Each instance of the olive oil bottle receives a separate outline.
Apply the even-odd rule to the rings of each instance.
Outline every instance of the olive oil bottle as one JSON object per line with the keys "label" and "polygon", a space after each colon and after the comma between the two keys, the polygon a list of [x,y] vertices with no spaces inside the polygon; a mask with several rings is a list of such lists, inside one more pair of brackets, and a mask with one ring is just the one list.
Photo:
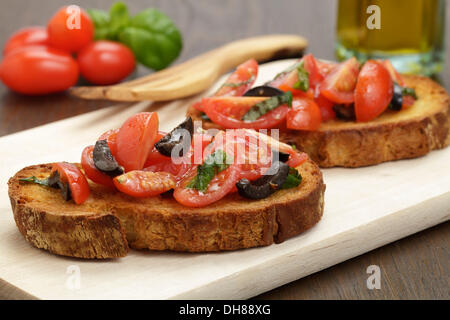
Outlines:
{"label": "olive oil bottle", "polygon": [[396,68],[402,72],[430,75],[436,75],[442,70],[444,57],[445,5],[445,0],[339,0],[337,24],[337,35],[336,54],[339,60],[343,60],[353,56],[357,57],[360,62],[369,59],[390,59]]}

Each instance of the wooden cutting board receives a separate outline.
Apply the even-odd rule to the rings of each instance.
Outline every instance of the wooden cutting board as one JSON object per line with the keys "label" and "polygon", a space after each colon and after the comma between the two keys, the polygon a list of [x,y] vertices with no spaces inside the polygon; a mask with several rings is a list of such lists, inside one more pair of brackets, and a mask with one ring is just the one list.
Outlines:
{"label": "wooden cutting board", "polygon": [[[22,167],[33,164],[58,161],[79,161],[82,149],[93,142],[105,130],[118,127],[129,116],[137,112],[150,110],[159,112],[162,130],[169,130],[183,119],[187,105],[199,97],[167,104],[144,102],[133,105],[119,105],[0,138],[0,239],[0,287],[7,287],[18,296],[52,299],[171,299],[178,298],[201,299],[235,299],[248,298],[308,275],[396,240],[448,220],[450,216],[450,148],[433,152],[422,158],[392,162],[370,167],[354,169],[333,168],[323,170],[326,186],[324,216],[320,223],[309,231],[281,244],[232,252],[198,254],[131,250],[128,256],[122,259],[103,261],[89,261],[57,256],[31,246],[22,237],[15,225],[7,193],[7,179]],[[257,84],[261,84],[292,63],[292,59],[261,65]],[[369,266],[361,266],[362,273]]]}

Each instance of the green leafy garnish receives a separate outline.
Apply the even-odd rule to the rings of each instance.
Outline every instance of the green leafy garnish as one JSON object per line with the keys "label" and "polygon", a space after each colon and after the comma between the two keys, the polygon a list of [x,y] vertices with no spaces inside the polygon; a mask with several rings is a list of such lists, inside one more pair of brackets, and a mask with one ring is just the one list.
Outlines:
{"label": "green leafy garnish", "polygon": [[413,88],[403,87],[402,90],[402,96],[411,96],[415,99],[417,100],[417,96],[415,90]]}
{"label": "green leafy garnish", "polygon": [[281,187],[281,189],[287,189],[296,187],[301,184],[302,178],[302,177],[298,171],[294,168],[289,168],[289,172],[288,176],[286,180]]}
{"label": "green leafy garnish", "polygon": [[304,62],[303,60],[298,64],[297,68],[298,80],[293,86],[294,89],[299,89],[305,92],[309,89],[309,74],[307,70],[306,70],[304,66]]}
{"label": "green leafy garnish", "polygon": [[206,113],[202,112],[200,116],[202,120],[208,121],[212,121],[211,120]]}
{"label": "green leafy garnish", "polygon": [[48,178],[44,179],[38,179],[37,177],[33,176],[26,178],[20,178],[19,181],[21,181],[33,183],[42,185],[46,186],[50,186]]}
{"label": "green leafy garnish", "polygon": [[249,111],[243,116],[242,120],[247,121],[254,121],[256,120],[268,112],[284,104],[288,104],[290,108],[292,104],[292,92],[286,92],[286,93],[279,95],[271,97],[268,99],[260,102],[251,107]]}
{"label": "green leafy garnish", "polygon": [[151,8],[144,10],[132,17],[129,14],[126,4],[122,2],[116,2],[111,7],[109,13],[96,9],[87,10],[95,24],[95,38],[119,41],[128,46],[133,52],[137,60],[144,65],[155,70],[159,70],[168,66],[171,62],[177,58],[181,51],[182,47],[182,38],[179,31],[171,19],[161,12],[155,9]]}
{"label": "green leafy garnish", "polygon": [[187,186],[189,188],[196,189],[203,192],[207,190],[210,182],[214,177],[215,175],[228,168],[230,164],[234,159],[228,155],[222,150],[216,150],[215,152],[208,156],[204,163],[197,167],[197,175],[191,180]]}
{"label": "green leafy garnish", "polygon": [[221,86],[224,87],[232,87],[234,88],[242,86],[242,85],[246,85],[250,83],[254,80],[254,76],[252,75],[248,80],[240,82],[234,83],[225,83]]}

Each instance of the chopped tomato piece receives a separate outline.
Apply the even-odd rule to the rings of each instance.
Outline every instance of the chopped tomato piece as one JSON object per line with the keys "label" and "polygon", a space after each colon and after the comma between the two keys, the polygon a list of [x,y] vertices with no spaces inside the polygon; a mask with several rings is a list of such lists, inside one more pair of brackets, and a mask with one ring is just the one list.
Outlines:
{"label": "chopped tomato piece", "polygon": [[117,135],[119,131],[119,129],[111,129],[102,134],[97,140],[99,141],[102,140],[107,140],[107,143],[110,150],[113,156],[115,156],[117,152]]}
{"label": "chopped tomato piece", "polygon": [[321,116],[321,112],[317,104],[312,99],[295,97],[292,103],[292,107],[289,111],[287,115],[287,128],[291,129],[300,130],[309,130],[311,131],[316,130],[319,128],[322,121]]}
{"label": "chopped tomato piece", "polygon": [[390,60],[386,60],[382,61],[383,64],[386,68],[390,74],[392,78],[392,80],[398,84],[403,87],[405,85],[403,79],[400,74],[396,71]]}
{"label": "chopped tomato piece", "polygon": [[359,70],[359,63],[354,57],[337,65],[324,79],[320,86],[320,90],[321,94],[331,101],[341,104],[348,104],[354,102],[354,90],[355,88]]}
{"label": "chopped tomato piece", "polygon": [[314,99],[316,103],[319,107],[321,113],[322,121],[327,121],[333,119],[337,118],[336,117],[335,111],[333,110],[334,102],[330,101],[319,92],[317,97]]}
{"label": "chopped tomato piece", "polygon": [[260,129],[276,127],[282,123],[289,109],[288,105],[282,105],[263,115],[254,121],[244,121],[240,119],[256,104],[267,99],[266,97],[214,97],[210,98],[204,98],[202,102],[205,112],[211,120],[225,128],[243,128]]}
{"label": "chopped tomato piece", "polygon": [[158,124],[158,117],[156,113],[152,112],[143,112],[135,115],[126,120],[120,129],[117,135],[117,150],[115,158],[125,169],[126,172],[134,170],[139,170],[143,168],[148,155],[154,145],[157,136]]}
{"label": "chopped tomato piece", "polygon": [[116,177],[114,179],[114,184],[119,191],[134,197],[148,197],[155,196],[172,189],[176,186],[176,182],[175,178],[172,174],[165,172],[154,172],[135,170]]}
{"label": "chopped tomato piece", "polygon": [[316,64],[320,74],[321,74],[324,79],[338,64],[334,62],[323,61],[321,60],[316,60]]}
{"label": "chopped tomato piece", "polygon": [[100,171],[95,167],[93,159],[93,152],[94,146],[88,146],[83,150],[81,160],[81,165],[86,176],[91,180],[96,183],[106,186],[114,188],[114,185],[111,177],[104,173]]}
{"label": "chopped tomato piece", "polygon": [[[149,167],[149,166],[157,163],[163,161],[165,161],[170,158],[161,154],[157,149],[153,146],[147,157],[144,167],[145,168]],[[155,139],[155,143],[157,142],[164,137],[167,133],[160,131],[158,131],[158,132]]]}
{"label": "chopped tomato piece", "polygon": [[90,192],[89,185],[84,175],[76,165],[70,163],[64,162],[60,162],[58,163],[54,163],[52,168],[52,172],[58,171],[60,178],[62,182],[67,182],[71,191],[71,195],[73,199],[76,204],[81,204],[86,201],[89,196]]}
{"label": "chopped tomato piece", "polygon": [[410,96],[403,96],[403,100],[402,109],[405,109],[411,107],[415,102],[415,101],[414,97]]}
{"label": "chopped tomato piece", "polygon": [[384,65],[380,62],[372,60],[368,60],[363,66],[359,75],[355,92],[355,110],[356,120],[359,122],[366,122],[374,119],[387,109],[393,95],[393,83],[391,75]]}

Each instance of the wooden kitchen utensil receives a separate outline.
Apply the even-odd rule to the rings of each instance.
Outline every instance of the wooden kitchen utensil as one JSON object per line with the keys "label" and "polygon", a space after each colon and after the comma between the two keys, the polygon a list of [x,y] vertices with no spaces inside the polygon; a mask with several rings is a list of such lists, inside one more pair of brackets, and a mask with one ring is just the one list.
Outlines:
{"label": "wooden kitchen utensil", "polygon": [[161,101],[178,99],[199,93],[210,87],[221,75],[252,57],[259,61],[265,61],[276,58],[283,58],[299,56],[307,46],[307,40],[302,37],[294,35],[267,35],[235,41],[189,60],[173,67],[134,80],[111,86],[85,86],[72,88],[70,92],[76,96],[87,99],[106,99],[120,101],[140,101],[144,100]]}

